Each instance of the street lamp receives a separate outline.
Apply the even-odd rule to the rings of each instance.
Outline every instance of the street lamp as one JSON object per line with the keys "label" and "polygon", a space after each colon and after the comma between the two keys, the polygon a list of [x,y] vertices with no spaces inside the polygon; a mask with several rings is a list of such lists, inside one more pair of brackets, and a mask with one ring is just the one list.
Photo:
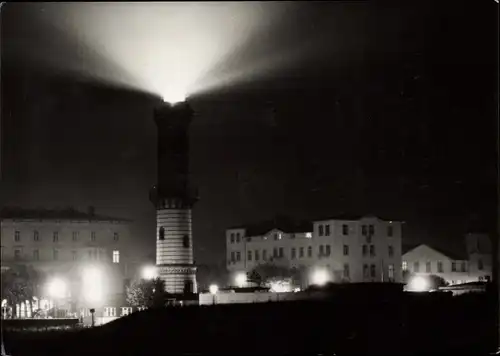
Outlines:
{"label": "street lamp", "polygon": [[320,286],[324,286],[329,280],[329,276],[328,272],[324,269],[319,269],[315,271],[314,271],[312,275],[312,284]]}
{"label": "street lamp", "polygon": [[216,294],[218,293],[219,289],[219,287],[215,284],[213,284],[209,286],[209,290],[210,292],[213,296],[213,303],[215,306],[216,302]]}
{"label": "street lamp", "polygon": [[143,268],[142,273],[142,277],[147,280],[151,280],[155,278],[157,275],[157,271],[155,266],[147,266]]}
{"label": "street lamp", "polygon": [[239,288],[241,288],[246,284],[247,280],[246,274],[244,273],[238,273],[235,278],[236,283]]}
{"label": "street lamp", "polygon": [[410,281],[409,286],[411,291],[421,292],[430,290],[429,289],[429,283],[428,279],[422,276],[414,276]]}
{"label": "street lamp", "polygon": [[47,291],[49,296],[53,298],[54,306],[54,316],[58,318],[58,300],[65,297],[66,295],[67,288],[66,284],[63,280],[58,278],[55,278],[49,282]]}

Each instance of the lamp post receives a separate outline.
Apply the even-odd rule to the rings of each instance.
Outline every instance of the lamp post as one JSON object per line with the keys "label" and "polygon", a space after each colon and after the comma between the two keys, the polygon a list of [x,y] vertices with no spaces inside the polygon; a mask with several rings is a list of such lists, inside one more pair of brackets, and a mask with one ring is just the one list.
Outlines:
{"label": "lamp post", "polygon": [[211,286],[210,284],[209,290],[213,297],[213,305],[217,304],[216,303],[216,296],[218,292],[219,288],[216,284],[212,284]]}

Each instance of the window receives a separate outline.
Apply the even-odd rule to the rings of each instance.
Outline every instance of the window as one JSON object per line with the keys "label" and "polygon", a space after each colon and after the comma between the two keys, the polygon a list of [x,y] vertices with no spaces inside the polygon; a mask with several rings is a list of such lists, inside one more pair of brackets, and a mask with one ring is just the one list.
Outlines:
{"label": "window", "polygon": [[362,235],[365,236],[367,235],[367,227],[366,225],[362,225]]}
{"label": "window", "polygon": [[240,233],[236,233],[236,242],[239,243],[240,241]]}
{"label": "window", "polygon": [[370,245],[370,256],[373,257],[375,256],[375,247],[374,245]]}
{"label": "window", "polygon": [[116,317],[116,308],[114,307],[105,307],[104,310],[104,316],[107,317]]}
{"label": "window", "polygon": [[231,233],[230,236],[230,243],[234,243],[235,242],[235,238],[234,233]]}
{"label": "window", "polygon": [[343,224],[342,227],[342,234],[346,236],[349,233],[348,226],[347,224]]}
{"label": "window", "polygon": [[330,236],[330,225],[328,224],[326,225],[325,226],[325,236]]}
{"label": "window", "polygon": [[394,281],[394,274],[395,270],[394,268],[394,264],[389,264],[388,267],[388,277],[390,281]]}
{"label": "window", "polygon": [[233,251],[232,250],[230,260],[231,262],[235,262],[235,252]]}
{"label": "window", "polygon": [[190,242],[189,235],[184,235],[183,238],[183,247],[185,248],[189,248],[190,246]]}
{"label": "window", "polygon": [[426,262],[426,273],[431,273],[431,262],[427,261],[429,262]]}
{"label": "window", "polygon": [[467,268],[466,266],[466,262],[462,262],[461,265],[461,270],[462,272],[466,272]]}
{"label": "window", "polygon": [[451,264],[451,268],[452,272],[456,272],[457,270],[456,266],[456,262],[452,262]]}
{"label": "window", "polygon": [[403,271],[407,271],[408,267],[408,265],[407,261],[402,261],[402,269]]}
{"label": "window", "polygon": [[419,270],[419,262],[417,261],[415,262],[414,263],[414,271],[412,272],[417,272],[418,274]]}
{"label": "window", "polygon": [[54,231],[53,234],[53,242],[56,243],[59,241],[59,235],[57,231]]}
{"label": "window", "polygon": [[273,257],[276,258],[278,257],[278,250],[275,246],[273,249]]}
{"label": "window", "polygon": [[279,234],[275,233],[273,235],[274,240],[278,240],[278,235]]}
{"label": "window", "polygon": [[388,255],[389,257],[393,257],[394,255],[394,247],[391,245],[389,245],[388,248]]}
{"label": "window", "polygon": [[247,259],[248,261],[252,261],[252,251],[250,250],[248,251],[247,252]]}
{"label": "window", "polygon": [[265,262],[267,259],[267,250],[264,249],[262,252],[262,257]]}
{"label": "window", "polygon": [[312,257],[312,246],[308,246],[308,257]]}
{"label": "window", "polygon": [[279,257],[282,258],[284,257],[284,254],[283,247],[280,247],[279,250]]}
{"label": "window", "polygon": [[236,252],[236,259],[238,262],[241,261],[241,252],[237,251],[239,252]]}
{"label": "window", "polygon": [[92,231],[91,234],[91,242],[95,242],[96,240],[96,232]]}
{"label": "window", "polygon": [[484,268],[483,260],[482,259],[478,259],[478,270],[483,270]]}
{"label": "window", "polygon": [[164,227],[160,227],[159,230],[159,240],[164,240],[165,238],[165,231]]}
{"label": "window", "polygon": [[388,237],[392,237],[393,235],[393,226],[388,226],[387,229],[387,233]]}
{"label": "window", "polygon": [[439,273],[443,273],[444,271],[443,267],[443,263],[440,261],[438,261],[437,264],[437,272]]}
{"label": "window", "polygon": [[121,316],[126,316],[132,313],[132,307],[121,307]]}
{"label": "window", "polygon": [[33,239],[34,237],[34,241],[39,241],[39,232],[35,230],[34,232]]}
{"label": "window", "polygon": [[291,248],[291,259],[295,259],[296,257],[296,248]]}
{"label": "window", "polygon": [[114,263],[118,264],[120,259],[120,254],[118,250],[113,250],[113,256],[112,254],[113,262]]}
{"label": "window", "polygon": [[290,239],[295,239],[295,233],[291,233],[290,235]]}
{"label": "window", "polygon": [[56,249],[54,249],[53,252],[53,260],[58,260],[59,258],[58,259],[59,255],[59,251]]}
{"label": "window", "polygon": [[303,258],[304,256],[304,247],[300,247],[299,250],[299,258]]}
{"label": "window", "polygon": [[15,231],[15,242],[19,242],[20,240],[20,231]]}
{"label": "window", "polygon": [[40,250],[36,249],[33,252],[33,260],[38,261],[39,259],[39,251]]}
{"label": "window", "polygon": [[371,278],[375,278],[376,276],[376,267],[373,263],[370,267],[370,274]]}
{"label": "window", "polygon": [[21,258],[21,250],[19,249],[15,249],[14,253],[14,257],[16,260],[20,260]]}
{"label": "window", "polygon": [[319,247],[319,255],[322,256],[324,255],[324,247],[325,246],[321,245]]}
{"label": "window", "polygon": [[363,245],[362,248],[362,254],[363,256],[367,256],[368,252],[368,248],[367,245]]}
{"label": "window", "polygon": [[77,251],[75,250],[73,250],[72,253],[72,260],[75,261],[78,259]]}
{"label": "window", "polygon": [[77,240],[78,242],[78,237],[79,233],[77,231],[73,231],[72,234],[72,241],[76,242]]}
{"label": "window", "polygon": [[367,264],[363,264],[363,275],[366,279],[369,275],[369,268]]}
{"label": "window", "polygon": [[259,250],[255,250],[254,255],[255,253],[255,261],[259,261],[260,257]]}
{"label": "window", "polygon": [[372,242],[372,237],[371,235],[367,235],[366,238],[366,242],[369,244],[373,243]]}
{"label": "window", "polygon": [[319,236],[323,236],[324,234],[324,229],[323,225],[319,225],[318,234]]}
{"label": "window", "polygon": [[347,245],[343,245],[343,254],[344,256],[348,256],[349,254],[349,246]]}
{"label": "window", "polygon": [[116,232],[114,232],[113,236],[113,240],[115,241],[119,241],[119,234]]}
{"label": "window", "polygon": [[349,278],[350,272],[349,268],[349,264],[347,263],[345,263],[343,269],[343,274],[344,278]]}
{"label": "window", "polygon": [[372,236],[375,234],[374,225],[369,225],[369,235]]}

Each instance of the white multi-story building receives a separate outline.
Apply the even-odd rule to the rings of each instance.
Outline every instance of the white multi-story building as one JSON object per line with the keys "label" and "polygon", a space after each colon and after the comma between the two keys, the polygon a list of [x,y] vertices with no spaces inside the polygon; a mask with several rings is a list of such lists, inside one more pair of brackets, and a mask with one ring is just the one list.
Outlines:
{"label": "white multi-story building", "polygon": [[472,277],[476,280],[491,280],[492,276],[492,244],[489,235],[476,233],[468,233],[465,237],[466,247],[468,256],[469,274]]}
{"label": "white multi-story building", "polygon": [[469,273],[469,264],[465,256],[456,256],[450,253],[442,252],[425,244],[421,244],[405,253],[403,256],[402,269],[414,275],[425,276],[435,275],[441,277],[450,285],[470,282],[479,280]]}
{"label": "white multi-story building", "polygon": [[296,268],[312,272],[317,269],[326,270],[332,282],[374,282],[401,281],[401,239],[402,233],[401,222],[383,220],[372,216],[363,217],[341,217],[315,221],[309,226],[302,227],[288,226],[284,224],[265,224],[260,227],[241,227],[226,230],[227,268],[231,273],[248,272],[258,265],[270,263],[290,268]]}
{"label": "white multi-story building", "polygon": [[[51,298],[51,280],[59,283],[57,294],[65,294],[58,297],[66,302],[67,310],[77,311],[81,308],[95,308],[116,305],[123,306],[125,286],[133,272],[129,267],[129,221],[121,219],[97,215],[91,210],[85,213],[70,209],[62,210],[36,210],[4,209],[0,216],[1,258],[2,271],[19,266],[25,266],[39,272],[45,284],[37,290],[38,298]],[[93,293],[92,298],[85,298],[88,293]],[[92,276],[85,276],[91,272]]]}

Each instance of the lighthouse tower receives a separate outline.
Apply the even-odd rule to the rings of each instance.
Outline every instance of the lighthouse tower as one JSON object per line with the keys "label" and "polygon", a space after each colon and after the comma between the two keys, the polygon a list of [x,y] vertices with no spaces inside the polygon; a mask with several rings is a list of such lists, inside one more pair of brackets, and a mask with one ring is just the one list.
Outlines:
{"label": "lighthouse tower", "polygon": [[193,112],[188,104],[184,102],[173,105],[165,103],[155,110],[154,117],[158,129],[157,158],[157,183],[150,192],[150,199],[155,206],[157,226],[156,233],[156,263],[159,276],[165,282],[166,292],[173,294],[197,293],[196,278],[196,269],[193,258],[192,235],[192,208],[196,200],[189,183],[189,140],[188,129],[193,117]]}

